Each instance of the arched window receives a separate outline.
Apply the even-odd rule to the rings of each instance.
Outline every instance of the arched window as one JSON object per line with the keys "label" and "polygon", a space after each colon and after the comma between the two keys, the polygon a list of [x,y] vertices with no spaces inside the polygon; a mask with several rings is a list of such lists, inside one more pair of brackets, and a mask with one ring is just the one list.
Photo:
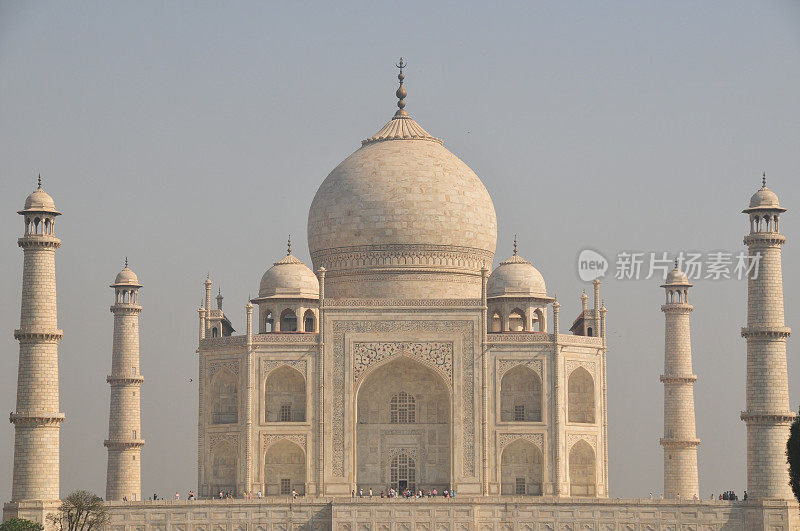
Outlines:
{"label": "arched window", "polygon": [[587,335],[591,337],[593,337],[593,329],[592,327],[588,327],[587,330]]}
{"label": "arched window", "polygon": [[272,312],[269,310],[265,310],[265,315],[263,327],[263,333],[270,333],[274,331],[274,320]]}
{"label": "arched window", "polygon": [[236,491],[237,477],[236,478],[237,462],[237,456],[235,448],[227,442],[223,442],[218,444],[212,451],[211,456],[211,493],[218,496],[219,491]]}
{"label": "arched window", "polygon": [[408,394],[404,391],[402,391],[398,394],[393,396],[390,402],[390,423],[416,423],[416,401],[414,396]]}
{"label": "arched window", "polygon": [[500,396],[501,408],[501,422],[542,422],[542,383],[538,374],[525,366],[520,365],[507,371],[501,380]]}
{"label": "arched window", "polygon": [[503,450],[501,458],[501,495],[542,495],[543,465],[542,452],[528,440],[518,439],[510,444]]}
{"label": "arched window", "polygon": [[491,332],[496,333],[502,331],[502,320],[501,316],[499,312],[495,312],[492,317],[491,322]]}
{"label": "arched window", "polygon": [[540,308],[535,309],[536,320],[536,324],[533,330],[540,332],[546,332],[546,324],[544,311]]}
{"label": "arched window", "polygon": [[570,375],[568,381],[568,421],[576,423],[595,423],[595,418],[594,381],[589,372],[583,367],[577,367]]}
{"label": "arched window", "polygon": [[211,337],[217,338],[218,336],[218,329],[215,327],[212,328]]}
{"label": "arched window", "polygon": [[315,332],[315,318],[313,310],[307,310],[304,315],[304,332]]}
{"label": "arched window", "polygon": [[596,476],[595,453],[591,446],[584,440],[580,440],[574,444],[569,453],[569,468],[570,490],[571,496],[596,496]]}
{"label": "arched window", "polygon": [[303,375],[295,369],[284,365],[272,371],[267,378],[265,385],[265,395],[264,409],[266,422],[304,422],[306,418],[306,384]]}
{"label": "arched window", "polygon": [[215,374],[212,380],[212,424],[229,424],[238,422],[238,383],[235,376],[228,370],[223,369]]}
{"label": "arched window", "polygon": [[390,480],[391,486],[401,493],[407,489],[412,491],[416,491],[416,468],[414,459],[403,453],[391,458],[390,465]]}
{"label": "arched window", "polygon": [[265,465],[264,472],[266,495],[290,495],[292,490],[296,490],[300,494],[305,494],[306,477],[305,454],[299,446],[285,439],[281,439],[273,444],[267,449],[264,461]]}
{"label": "arched window", "polygon": [[509,321],[509,330],[516,332],[525,331],[525,321],[524,312],[519,309],[514,309],[509,315],[508,319]]}
{"label": "arched window", "polygon": [[282,312],[280,319],[280,332],[296,332],[298,329],[297,317],[293,310],[287,309]]}

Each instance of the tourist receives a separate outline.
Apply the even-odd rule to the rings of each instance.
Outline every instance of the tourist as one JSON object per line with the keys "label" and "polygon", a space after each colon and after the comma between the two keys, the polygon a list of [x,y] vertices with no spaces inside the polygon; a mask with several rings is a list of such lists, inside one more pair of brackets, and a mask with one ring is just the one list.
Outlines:
{"label": "tourist", "polygon": [[358,495],[360,499],[361,498],[363,497],[363,489],[361,488],[360,487]]}
{"label": "tourist", "polygon": [[262,492],[260,489],[257,493],[257,497],[258,499],[262,499],[263,495],[262,496]]}
{"label": "tourist", "polygon": [[369,490],[369,498],[372,498],[373,496],[373,492],[371,487]]}
{"label": "tourist", "polygon": [[351,498],[355,498],[355,490],[351,490]]}
{"label": "tourist", "polygon": [[651,491],[649,494],[649,495],[648,499],[651,500],[653,499],[653,495]]}
{"label": "tourist", "polygon": [[195,495],[192,489],[188,493],[188,500],[195,500]]}
{"label": "tourist", "polygon": [[176,491],[174,496],[176,501],[179,500],[180,500],[180,495],[178,491]]}

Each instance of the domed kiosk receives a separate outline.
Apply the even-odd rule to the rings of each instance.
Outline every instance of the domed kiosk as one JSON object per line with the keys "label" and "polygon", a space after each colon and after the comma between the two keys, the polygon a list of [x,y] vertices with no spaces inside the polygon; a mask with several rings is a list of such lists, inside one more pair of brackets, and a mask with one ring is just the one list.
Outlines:
{"label": "domed kiosk", "polygon": [[362,142],[362,146],[337,166],[321,184],[311,204],[308,219],[308,241],[314,269],[324,266],[327,270],[326,296],[334,298],[480,298],[481,268],[490,266],[496,246],[497,226],[495,210],[488,192],[476,174],[463,162],[413,120],[404,109],[406,94],[401,71],[397,113],[376,134]]}

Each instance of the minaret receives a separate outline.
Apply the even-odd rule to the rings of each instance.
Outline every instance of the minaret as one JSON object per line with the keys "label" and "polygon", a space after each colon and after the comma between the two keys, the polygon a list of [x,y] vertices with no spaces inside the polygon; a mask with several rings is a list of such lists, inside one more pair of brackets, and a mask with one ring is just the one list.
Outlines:
{"label": "minaret", "polygon": [[686,274],[679,269],[676,261],[675,267],[667,276],[666,283],[662,285],[666,292],[666,302],[661,308],[665,315],[665,345],[664,374],[659,378],[664,385],[664,435],[660,442],[664,449],[664,494],[667,499],[690,499],[697,494],[699,498],[697,448],[700,442],[696,436],[694,398],[694,384],[698,378],[693,374],[689,315],[694,307],[688,303],[688,291],[691,285]]}
{"label": "minaret", "polygon": [[109,419],[109,435],[104,444],[108,449],[106,500],[141,501],[141,475],[140,454],[144,441],[141,436],[140,405],[140,389],[144,380],[140,373],[139,354],[139,315],[142,309],[138,302],[138,290],[142,287],[133,271],[129,269],[126,257],[125,266],[116,277],[111,287],[115,293],[115,301],[110,310],[114,317],[114,326],[111,375],[106,378],[111,387]]}
{"label": "minaret", "polygon": [[[40,176],[38,188],[27,197],[24,209],[18,212],[24,219],[24,235],[17,240],[24,253],[20,327],[13,334],[20,344],[16,409],[9,417],[15,429],[12,502],[29,501],[54,501],[59,499],[60,460],[59,447],[60,425],[66,417],[59,410],[59,388],[58,343],[63,334],[58,328],[55,265],[55,252],[61,244],[54,231],[55,218],[60,214],[55,208],[53,199],[42,189]],[[5,517],[17,516],[7,506]]]}
{"label": "minaret", "polygon": [[779,231],[779,216],[786,210],[780,206],[777,195],[766,187],[765,177],[761,188],[751,198],[749,207],[743,211],[750,218],[750,233],[744,238],[751,260],[751,266],[760,257],[757,270],[753,266],[748,276],[748,294],[747,325],[741,332],[747,343],[746,411],[741,413],[741,418],[747,425],[747,485],[750,498],[769,498],[792,499],[785,453],[789,432],[789,426],[795,415],[790,409],[787,371],[786,340],[790,334],[790,327],[785,327],[781,259],[781,247],[786,239]]}

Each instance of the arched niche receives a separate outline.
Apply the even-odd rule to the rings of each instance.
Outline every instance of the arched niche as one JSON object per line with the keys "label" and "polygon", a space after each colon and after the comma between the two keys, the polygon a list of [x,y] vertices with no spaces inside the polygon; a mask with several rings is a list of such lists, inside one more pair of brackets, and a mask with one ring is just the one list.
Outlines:
{"label": "arched niche", "polygon": [[595,396],[594,381],[590,373],[584,367],[577,367],[570,375],[568,381],[568,422],[575,423],[595,423]]}
{"label": "arched niche", "polygon": [[594,450],[587,442],[581,439],[574,444],[570,450],[569,455],[569,468],[570,490],[571,496],[585,496],[592,497],[596,496],[596,458]]}
{"label": "arched niche", "polygon": [[505,372],[500,383],[500,418],[502,422],[542,422],[542,384],[541,379],[537,373],[524,365],[519,365]]}
{"label": "arched niche", "polygon": [[305,454],[302,448],[296,444],[286,439],[280,439],[267,448],[264,460],[264,482],[266,495],[290,495],[293,489],[300,494],[305,494],[306,472],[306,463]]}
{"label": "arched niche", "polygon": [[298,370],[284,365],[271,371],[266,380],[264,390],[264,409],[266,422],[306,422],[306,385],[305,378]]}
{"label": "arched niche", "polygon": [[238,422],[238,381],[235,375],[227,369],[221,369],[212,376],[211,385],[211,424],[230,424]]}
{"label": "arched niche", "polygon": [[523,439],[518,439],[504,447],[501,457],[501,495],[541,495],[543,482],[543,458],[541,450],[530,441]]}

